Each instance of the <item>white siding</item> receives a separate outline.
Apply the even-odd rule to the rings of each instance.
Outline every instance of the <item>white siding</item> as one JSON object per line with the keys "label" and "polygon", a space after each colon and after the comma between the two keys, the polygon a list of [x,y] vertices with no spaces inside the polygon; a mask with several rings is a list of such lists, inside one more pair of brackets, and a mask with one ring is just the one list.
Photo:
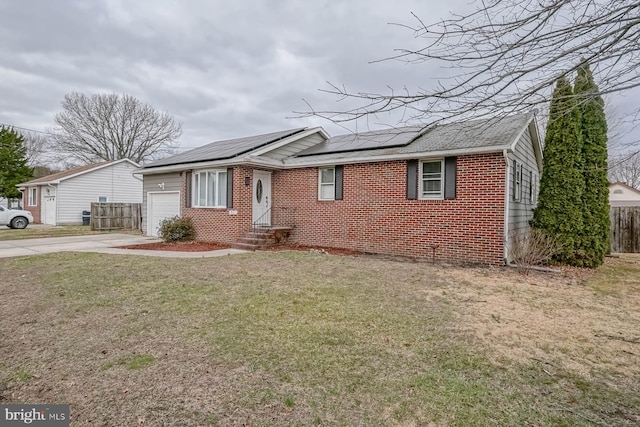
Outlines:
{"label": "white siding", "polygon": [[[168,173],[164,174],[144,175],[143,190],[142,220],[143,222],[142,229],[147,230],[147,223],[148,193],[151,192],[163,192],[182,191],[182,178],[180,173]],[[160,184],[164,183],[164,189],[162,189]]]}
{"label": "white siding", "polygon": [[280,160],[281,159],[295,155],[303,150],[313,146],[326,140],[317,132],[304,138],[297,140],[278,148],[264,154],[264,156]]}
{"label": "white siding", "polygon": [[131,174],[137,168],[128,162],[120,162],[92,171],[83,174],[60,182],[57,193],[57,225],[82,224],[82,210],[90,210],[91,202],[98,202],[98,197],[106,196],[109,202],[132,203],[142,203],[142,180]]}
{"label": "white siding", "polygon": [[633,189],[617,183],[609,185],[609,200],[610,206],[614,207],[627,206],[640,206],[640,191]]}
{"label": "white siding", "polygon": [[[530,172],[534,173],[534,178],[535,201],[537,201],[537,193],[539,190],[539,181],[541,172],[538,168],[531,136],[529,129],[527,129],[522,136],[516,145],[513,153],[509,153],[509,167],[507,168],[509,175],[509,196],[508,229],[509,235],[515,232],[526,230],[533,215],[533,210],[537,204],[531,202],[530,198],[531,180]],[[514,159],[522,164],[522,198],[518,201],[514,200],[514,169],[513,171]]]}

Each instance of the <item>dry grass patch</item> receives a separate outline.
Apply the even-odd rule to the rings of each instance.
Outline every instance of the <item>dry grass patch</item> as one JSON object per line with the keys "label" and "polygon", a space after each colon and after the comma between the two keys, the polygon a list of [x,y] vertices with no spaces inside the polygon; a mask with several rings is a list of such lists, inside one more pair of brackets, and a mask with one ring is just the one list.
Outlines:
{"label": "dry grass patch", "polygon": [[0,402],[70,402],[73,425],[337,425],[635,425],[640,419],[639,345],[632,341],[638,330],[639,263],[636,257],[609,259],[606,266],[593,274],[573,269],[560,276],[536,273],[525,277],[509,269],[482,268],[466,269],[364,257],[343,257],[294,252],[244,254],[219,258],[181,260],[71,253],[0,260],[5,277],[16,278],[0,285],[0,334]]}

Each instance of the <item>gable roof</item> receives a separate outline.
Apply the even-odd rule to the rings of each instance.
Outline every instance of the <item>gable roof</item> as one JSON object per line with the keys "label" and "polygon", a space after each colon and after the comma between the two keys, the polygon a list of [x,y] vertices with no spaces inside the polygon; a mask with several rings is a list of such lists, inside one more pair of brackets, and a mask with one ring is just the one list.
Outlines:
{"label": "gable roof", "polygon": [[17,187],[22,187],[38,185],[55,184],[67,179],[112,165],[124,162],[130,162],[134,167],[139,167],[139,165],[128,159],[122,159],[114,161],[108,161],[90,164],[74,168],[64,171],[52,174],[28,181],[17,185]]}
{"label": "gable roof", "polygon": [[300,133],[307,128],[297,128],[288,130],[247,137],[218,141],[178,154],[153,162],[145,166],[145,168],[151,168],[155,167],[206,161],[229,159],[291,136]]}
{"label": "gable roof", "polygon": [[[321,128],[292,130],[217,142],[146,165],[138,171],[141,175],[180,171],[190,168],[224,167],[241,164],[249,166],[277,169],[321,166],[326,165],[382,161],[432,157],[441,157],[468,154],[491,153],[502,151],[513,151],[518,142],[526,131],[530,132],[539,169],[542,169],[542,154],[534,114],[528,113],[488,119],[473,120],[423,127],[414,126],[342,135],[329,138]],[[293,155],[280,159],[269,157],[267,153],[282,143],[288,143],[306,136],[310,132],[319,132],[324,140]]]}
{"label": "gable roof", "polygon": [[640,190],[637,189],[625,183],[625,182],[618,181],[609,184],[609,187],[611,187],[615,185],[618,185],[623,187],[635,193],[640,195]]}

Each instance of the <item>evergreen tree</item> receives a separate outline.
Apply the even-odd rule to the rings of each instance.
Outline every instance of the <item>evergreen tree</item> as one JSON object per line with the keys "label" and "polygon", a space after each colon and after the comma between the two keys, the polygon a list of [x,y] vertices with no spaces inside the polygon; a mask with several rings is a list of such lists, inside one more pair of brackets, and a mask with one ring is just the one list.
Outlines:
{"label": "evergreen tree", "polygon": [[582,151],[585,187],[583,198],[583,228],[582,247],[585,256],[584,263],[587,267],[596,267],[602,264],[605,256],[609,249],[609,240],[610,226],[608,197],[609,193],[607,174],[607,124],[604,109],[604,102],[594,81],[589,65],[585,62],[580,66],[574,86],[574,92],[581,115],[581,120],[580,124],[583,143]]}
{"label": "evergreen tree", "polygon": [[27,181],[33,176],[33,170],[27,165],[26,148],[23,143],[24,139],[16,130],[2,126],[0,129],[0,197],[12,199],[21,197],[21,193],[16,187],[17,184]]}
{"label": "evergreen tree", "polygon": [[576,103],[571,86],[566,78],[561,77],[557,82],[552,98],[543,154],[544,164],[540,184],[539,196],[532,223],[534,227],[544,230],[548,234],[556,237],[561,246],[552,259],[556,263],[582,266],[584,259],[581,240],[583,227],[582,200],[584,189],[581,130],[580,125],[580,112],[576,107]]}

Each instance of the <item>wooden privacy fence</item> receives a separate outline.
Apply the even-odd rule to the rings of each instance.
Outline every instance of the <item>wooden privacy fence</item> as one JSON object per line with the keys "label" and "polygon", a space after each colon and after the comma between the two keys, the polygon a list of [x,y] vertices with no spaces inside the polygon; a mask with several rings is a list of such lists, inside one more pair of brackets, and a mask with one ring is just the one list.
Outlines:
{"label": "wooden privacy fence", "polygon": [[137,230],[141,229],[142,209],[141,203],[99,203],[95,202],[91,204],[91,215],[90,224],[92,230],[102,231],[126,229]]}
{"label": "wooden privacy fence", "polygon": [[611,244],[611,253],[640,253],[640,206],[632,207],[610,207],[611,232],[610,236]]}

